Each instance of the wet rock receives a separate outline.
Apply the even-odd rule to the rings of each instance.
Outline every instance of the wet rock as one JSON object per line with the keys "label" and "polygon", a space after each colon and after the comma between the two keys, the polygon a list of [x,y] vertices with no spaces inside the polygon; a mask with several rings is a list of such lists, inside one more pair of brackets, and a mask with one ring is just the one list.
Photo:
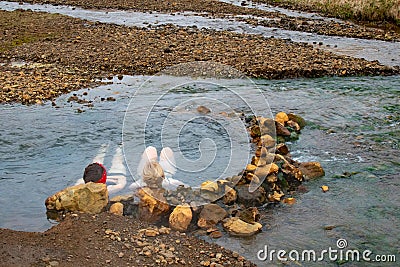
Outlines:
{"label": "wet rock", "polygon": [[237,217],[230,217],[232,218],[225,219],[223,223],[223,226],[226,231],[230,234],[236,236],[251,236],[255,234],[261,230],[262,226],[260,223],[256,222],[254,224],[248,223],[244,221]]}
{"label": "wet rock", "polygon": [[219,199],[223,197],[223,193],[224,193],[222,185],[221,188],[218,182],[208,181],[206,181],[202,183],[200,187],[200,194],[202,198],[211,202],[217,201]]}
{"label": "wet rock", "polygon": [[216,193],[219,191],[219,186],[217,182],[210,181],[206,181],[202,183],[200,189],[202,191],[206,191]]}
{"label": "wet rock", "polygon": [[137,213],[138,206],[135,202],[134,196],[130,194],[126,195],[119,195],[114,197],[110,199],[110,203],[111,205],[115,203],[120,202],[123,206],[123,214],[129,216]]}
{"label": "wet rock", "polygon": [[303,180],[304,176],[300,169],[296,167],[288,162],[285,162],[282,166],[281,170],[284,178],[287,183],[284,187],[288,190],[294,190],[300,185]]}
{"label": "wet rock", "polygon": [[259,166],[256,170],[254,174],[261,180],[265,179],[267,176],[273,173],[277,173],[279,170],[279,166],[274,163],[271,163],[263,166]]}
{"label": "wet rock", "polygon": [[199,112],[201,114],[207,114],[211,112],[212,111],[208,108],[204,106],[198,106],[197,108],[197,112]]}
{"label": "wet rock", "polygon": [[244,185],[240,185],[236,186],[236,188],[238,196],[238,203],[243,204],[246,206],[259,206],[265,203],[266,199],[266,194],[265,190],[261,187],[258,187],[254,192],[250,192],[249,189],[249,184],[242,184]]}
{"label": "wet rock", "polygon": [[149,222],[156,222],[160,220],[164,215],[165,217],[169,210],[169,205],[168,205],[164,196],[164,189],[151,189],[147,187],[143,188],[139,189],[138,193],[139,201],[139,211],[138,209],[139,217],[142,219]]}
{"label": "wet rock", "polygon": [[277,145],[276,148],[276,153],[280,154],[281,155],[287,155],[289,153],[289,149],[285,143],[281,143]]}
{"label": "wet rock", "polygon": [[223,199],[223,203],[226,205],[230,205],[237,201],[237,194],[236,190],[227,185],[225,185],[225,193]]}
{"label": "wet rock", "polygon": [[275,122],[274,120],[270,118],[261,117],[257,119],[259,120],[258,121],[260,126],[263,130],[263,134],[269,134],[273,136],[274,135],[270,133],[273,133],[275,128]]}
{"label": "wet rock", "polygon": [[269,194],[268,196],[268,200],[271,202],[280,202],[282,197],[284,196],[284,193],[282,192],[274,191],[274,193],[273,194]]}
{"label": "wet rock", "polygon": [[286,198],[282,201],[283,203],[291,205],[296,203],[296,199],[292,197],[287,197],[289,198]]}
{"label": "wet rock", "polygon": [[257,208],[255,207],[250,207],[244,210],[240,211],[239,211],[236,217],[238,217],[245,222],[253,224],[254,223],[260,220],[260,214]]}
{"label": "wet rock", "polygon": [[286,124],[289,129],[291,129],[291,130],[296,132],[299,133],[301,129],[300,125],[298,123],[291,120],[289,120]]}
{"label": "wet rock", "polygon": [[169,221],[169,225],[171,229],[183,232],[186,231],[192,219],[192,212],[190,206],[187,204],[183,204],[185,205],[180,205],[176,206],[172,213],[170,214]]}
{"label": "wet rock", "polygon": [[208,204],[203,207],[203,208],[199,215],[198,226],[202,228],[207,228],[211,227],[215,225],[221,221],[227,216],[227,212],[223,208],[216,204]]}
{"label": "wet rock", "polygon": [[214,230],[216,231],[213,231],[208,235],[212,238],[217,239],[223,236],[222,232],[218,230]]}
{"label": "wet rock", "polygon": [[110,208],[109,212],[114,214],[117,215],[121,216],[123,215],[124,205],[122,203],[118,202],[115,203],[110,206]]}
{"label": "wet rock", "polygon": [[108,203],[108,192],[106,184],[96,183],[91,183],[82,184],[66,188],[47,198],[45,202],[46,208],[49,210],[55,210],[62,211],[60,210],[71,211],[80,211],[94,214],[99,213],[104,210]]}
{"label": "wet rock", "polygon": [[275,123],[276,131],[276,135],[281,136],[286,136],[286,137],[291,135],[290,131],[283,125],[281,123],[277,122]]}
{"label": "wet rock", "polygon": [[288,116],[289,120],[296,122],[300,127],[301,129],[305,127],[306,125],[306,121],[299,115],[293,113],[289,113]]}
{"label": "wet rock", "polygon": [[318,162],[304,162],[299,164],[299,168],[303,174],[305,179],[305,180],[309,180],[319,178],[324,176],[326,174],[325,173],[320,163]]}
{"label": "wet rock", "polygon": [[255,125],[251,127],[250,130],[250,135],[252,138],[256,138],[261,136],[261,130],[259,126],[257,125]]}
{"label": "wet rock", "polygon": [[270,148],[275,146],[276,142],[274,138],[270,135],[269,134],[265,134],[261,136],[261,145],[267,148]]}
{"label": "wet rock", "polygon": [[257,168],[258,167],[252,164],[248,164],[246,167],[246,171],[250,172],[254,172]]}
{"label": "wet rock", "polygon": [[277,182],[278,179],[276,174],[271,174],[267,176],[266,179],[267,182],[272,184],[273,183]]}

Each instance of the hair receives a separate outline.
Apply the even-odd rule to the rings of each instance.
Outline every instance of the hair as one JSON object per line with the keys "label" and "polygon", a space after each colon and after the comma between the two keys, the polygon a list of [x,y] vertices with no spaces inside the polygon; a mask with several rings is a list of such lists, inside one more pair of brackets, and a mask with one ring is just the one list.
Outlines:
{"label": "hair", "polygon": [[84,173],[83,180],[84,178],[85,183],[92,182],[98,182],[102,177],[104,171],[103,167],[96,163],[92,163],[85,168]]}
{"label": "hair", "polygon": [[158,162],[153,161],[148,163],[144,166],[142,175],[143,179],[144,182],[149,186],[156,185],[161,186],[163,180],[165,176],[164,177],[164,172],[161,166]]}

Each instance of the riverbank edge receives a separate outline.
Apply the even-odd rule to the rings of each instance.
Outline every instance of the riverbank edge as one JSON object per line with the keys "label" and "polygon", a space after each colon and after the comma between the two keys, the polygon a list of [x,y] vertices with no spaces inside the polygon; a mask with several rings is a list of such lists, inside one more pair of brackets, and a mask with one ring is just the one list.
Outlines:
{"label": "riverbank edge", "polygon": [[168,228],[151,225],[140,220],[125,216],[120,216],[105,212],[95,215],[80,213],[67,214],[65,219],[45,232],[24,232],[0,228],[1,241],[3,244],[0,248],[0,254],[1,266],[119,266],[199,266],[223,266],[243,266],[252,267],[256,265],[238,254],[213,243],[209,243],[192,235],[173,231]]}

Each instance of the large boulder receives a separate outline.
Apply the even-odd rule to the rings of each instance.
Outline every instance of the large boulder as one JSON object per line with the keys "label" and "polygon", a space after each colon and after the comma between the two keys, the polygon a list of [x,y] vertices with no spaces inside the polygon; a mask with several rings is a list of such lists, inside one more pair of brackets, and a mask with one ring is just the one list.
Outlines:
{"label": "large boulder", "polygon": [[102,212],[106,207],[108,203],[108,194],[107,185],[100,183],[95,183],[89,182],[89,183],[72,186],[58,192],[52,196],[48,197],[45,201],[46,208],[49,210],[66,211],[80,211],[94,214]]}
{"label": "large boulder", "polygon": [[172,213],[170,214],[169,219],[169,225],[171,229],[183,232],[186,231],[192,219],[192,214],[191,207],[187,204],[183,204],[185,205],[180,205],[176,206]]}
{"label": "large boulder", "polygon": [[224,220],[223,225],[224,229],[230,234],[236,236],[249,236],[253,235],[261,230],[262,226],[260,223],[256,222],[252,223],[248,223],[244,221],[237,217],[232,217]]}
{"label": "large boulder", "polygon": [[217,224],[221,221],[227,216],[227,212],[223,208],[216,204],[208,204],[206,205],[205,205],[200,213],[198,222],[198,226],[202,228],[209,228]]}
{"label": "large boulder", "polygon": [[147,187],[142,187],[137,193],[139,200],[139,218],[146,221],[153,223],[159,221],[162,217],[166,216],[170,208],[164,196],[165,189],[151,189]]}

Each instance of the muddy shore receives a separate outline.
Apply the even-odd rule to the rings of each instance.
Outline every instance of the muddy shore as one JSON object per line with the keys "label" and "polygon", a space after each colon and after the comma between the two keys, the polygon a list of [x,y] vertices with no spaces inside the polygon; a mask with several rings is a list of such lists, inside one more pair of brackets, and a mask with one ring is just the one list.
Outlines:
{"label": "muddy shore", "polygon": [[168,266],[257,266],[242,257],[238,253],[227,250],[215,244],[207,243],[192,236],[173,231],[168,228],[159,228],[125,216],[119,216],[106,213],[102,213],[97,215],[79,214],[68,215],[65,220],[44,233],[26,232],[21,232],[0,228],[0,233],[2,245],[0,248],[1,260],[0,266]]}

